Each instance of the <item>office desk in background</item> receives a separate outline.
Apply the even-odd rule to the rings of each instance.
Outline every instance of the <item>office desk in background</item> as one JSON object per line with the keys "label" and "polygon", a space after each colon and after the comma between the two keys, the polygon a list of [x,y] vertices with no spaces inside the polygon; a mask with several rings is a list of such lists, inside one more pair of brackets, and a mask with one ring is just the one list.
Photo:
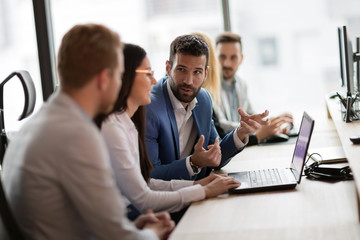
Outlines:
{"label": "office desk in background", "polygon": [[[219,197],[198,202],[192,204],[187,211],[170,237],[171,240],[199,239],[203,240],[214,239],[254,239],[258,240],[267,239],[292,239],[360,239],[360,228],[358,212],[357,198],[354,181],[342,181],[333,183],[310,180],[303,176],[300,184],[293,190],[233,195],[225,194]],[[233,158],[231,162],[220,171],[226,173],[236,171],[264,168],[279,167],[289,167],[294,149],[294,144],[280,144],[267,146],[250,146]],[[309,149],[334,146],[342,146],[332,121],[324,116],[320,119],[315,119],[315,127]]]}

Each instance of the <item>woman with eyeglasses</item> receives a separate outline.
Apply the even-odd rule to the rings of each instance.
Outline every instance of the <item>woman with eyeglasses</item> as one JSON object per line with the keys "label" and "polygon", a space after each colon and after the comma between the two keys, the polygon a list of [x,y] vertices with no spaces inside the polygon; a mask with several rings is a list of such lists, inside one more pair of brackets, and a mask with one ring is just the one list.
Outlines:
{"label": "woman with eyeglasses", "polygon": [[117,185],[125,199],[125,201],[128,205],[129,212],[128,217],[132,219],[136,218],[139,212],[144,213],[147,209],[151,209],[156,212],[161,211],[177,212],[187,206],[192,202],[216,196],[225,192],[229,189],[239,186],[238,182],[232,178],[226,176],[213,174],[201,180],[197,181],[177,180],[165,181],[151,178],[150,173],[152,166],[147,153],[145,142],[145,110],[144,106],[151,102],[150,93],[152,85],[156,84],[151,67],[150,62],[144,49],[136,45],[130,44],[125,44],[123,52],[124,52],[125,71],[122,78],[122,86],[117,100],[111,113],[105,116],[100,116],[96,119],[96,123],[101,127],[101,132],[108,147]]}

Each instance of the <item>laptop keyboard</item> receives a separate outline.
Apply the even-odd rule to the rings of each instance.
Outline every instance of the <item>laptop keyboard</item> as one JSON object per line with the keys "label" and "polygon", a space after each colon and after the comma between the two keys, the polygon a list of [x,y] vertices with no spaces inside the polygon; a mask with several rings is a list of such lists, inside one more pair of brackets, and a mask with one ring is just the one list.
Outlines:
{"label": "laptop keyboard", "polygon": [[266,185],[281,184],[282,182],[278,169],[264,169],[262,170],[250,171],[249,174],[251,185],[252,186],[261,186]]}

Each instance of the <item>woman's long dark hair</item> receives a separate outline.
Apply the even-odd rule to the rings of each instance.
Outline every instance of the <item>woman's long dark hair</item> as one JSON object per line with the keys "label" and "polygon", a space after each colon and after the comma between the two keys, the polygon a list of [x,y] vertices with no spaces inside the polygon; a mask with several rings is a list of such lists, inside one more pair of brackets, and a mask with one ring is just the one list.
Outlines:
{"label": "woman's long dark hair", "polygon": [[[130,94],[134,81],[136,74],[135,70],[139,67],[146,56],[145,50],[139,46],[132,44],[125,44],[123,49],[124,59],[124,66],[125,70],[122,77],[122,86],[117,99],[112,110],[109,114],[104,114],[100,115],[95,118],[95,122],[100,129],[101,125],[106,119],[110,114],[117,112],[124,112],[127,108],[127,100]],[[145,108],[141,105],[134,114],[131,119],[136,127],[139,134],[138,138],[139,146],[139,151],[140,163],[141,171],[142,175],[147,183],[150,178],[150,172],[153,168],[148,155],[145,143]]]}

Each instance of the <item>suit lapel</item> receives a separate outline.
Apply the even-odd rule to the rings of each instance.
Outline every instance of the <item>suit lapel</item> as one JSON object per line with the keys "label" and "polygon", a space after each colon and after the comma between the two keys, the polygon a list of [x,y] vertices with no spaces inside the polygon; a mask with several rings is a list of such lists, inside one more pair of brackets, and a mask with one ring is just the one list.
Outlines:
{"label": "suit lapel", "polygon": [[228,100],[226,91],[222,89],[221,92],[221,101],[223,102],[221,102],[225,111],[225,115],[227,119],[231,119],[230,109],[229,102]]}
{"label": "suit lapel", "polygon": [[[240,80],[234,80],[236,81],[235,83],[235,87],[238,99],[238,106],[242,108],[245,112],[247,107],[242,103],[244,102],[245,104],[245,101],[242,101],[242,96],[243,98],[242,94],[237,94],[240,93],[241,93]],[[241,116],[240,119],[241,121]]]}
{"label": "suit lapel", "polygon": [[[197,130],[197,137],[195,142],[197,142],[200,137],[201,133],[203,132],[201,128],[201,124],[199,122],[199,118],[201,118],[201,112],[199,107],[198,109],[198,102],[197,104],[193,110],[192,111],[192,118],[193,116],[195,126]],[[203,146],[206,150],[207,146],[206,142],[207,142],[206,136],[207,138],[206,134],[204,134],[205,140]]]}
{"label": "suit lapel", "polygon": [[197,110],[197,106],[192,110],[192,114],[194,121],[194,123],[196,127],[197,131],[197,139],[199,139],[201,131],[198,119],[198,114],[199,114]]}
{"label": "suit lapel", "polygon": [[162,85],[162,91],[165,98],[166,106],[166,108],[169,120],[174,141],[176,145],[175,147],[177,158],[180,158],[179,141],[178,131],[177,126],[176,118],[175,117],[173,108],[168,94],[167,87],[167,82],[165,79]]}

